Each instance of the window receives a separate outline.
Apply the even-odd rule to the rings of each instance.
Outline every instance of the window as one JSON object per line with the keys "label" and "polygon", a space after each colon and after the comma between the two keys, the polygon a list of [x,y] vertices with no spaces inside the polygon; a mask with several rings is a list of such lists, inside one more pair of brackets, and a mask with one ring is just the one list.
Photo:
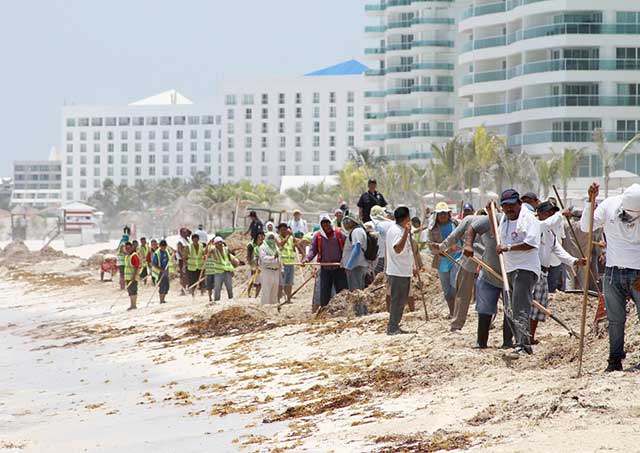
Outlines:
{"label": "window", "polygon": [[207,151],[211,151],[212,147],[212,146],[211,142],[204,142],[204,150]]}
{"label": "window", "polygon": [[176,151],[182,152],[184,147],[183,143],[182,142],[178,142],[177,144],[176,142]]}
{"label": "window", "polygon": [[333,162],[336,161],[336,151],[334,150],[330,150],[330,155],[329,160]]}
{"label": "window", "polygon": [[170,138],[170,132],[167,130],[163,130],[162,133],[162,139],[165,140],[169,140]]}
{"label": "window", "polygon": [[71,132],[67,132],[66,135],[66,140],[68,141],[72,141],[73,139],[73,133]]}
{"label": "window", "polygon": [[129,126],[130,124],[130,118],[128,117],[122,117],[118,118],[118,125],[121,126]]}
{"label": "window", "polygon": [[313,168],[313,175],[316,176],[320,174],[320,169],[319,165],[314,165]]}
{"label": "window", "polygon": [[113,165],[114,163],[114,157],[113,155],[109,155],[108,157],[107,155],[108,163],[109,165]]}
{"label": "window", "polygon": [[267,148],[268,146],[268,141],[267,137],[262,137],[261,140],[261,147],[263,148]]}
{"label": "window", "polygon": [[[67,165],[73,165],[73,156],[67,156],[66,161]],[[19,175],[15,178],[18,179],[22,179],[22,176],[24,175]],[[20,176],[20,178],[17,177]]]}
{"label": "window", "polygon": [[145,121],[146,123],[146,125],[151,125],[153,126],[158,125],[158,118],[156,117],[147,117]]}
{"label": "window", "polygon": [[301,104],[302,102],[302,93],[298,93],[300,92],[296,93],[296,104]]}
{"label": "window", "polygon": [[137,177],[141,176],[142,172],[141,171],[141,167],[135,167],[135,171],[134,175]]}
{"label": "window", "polygon": [[190,163],[193,164],[197,164],[197,154],[191,154],[190,157]]}
{"label": "window", "polygon": [[[202,124],[206,124],[204,125],[210,124],[214,124],[214,116],[212,115],[205,115],[207,116],[202,116]],[[217,120],[217,124],[220,124],[220,118],[218,115]]]}
{"label": "window", "polygon": [[162,175],[165,176],[169,176],[169,167],[165,166],[162,169]]}
{"label": "window", "polygon": [[319,118],[320,116],[320,108],[316,106],[316,107],[313,108],[313,118]]}
{"label": "window", "polygon": [[296,122],[295,127],[295,132],[298,133],[302,133],[302,122]]}
{"label": "window", "polygon": [[234,168],[233,166],[229,166],[228,169],[228,177],[234,177]]}
{"label": "window", "polygon": [[[352,147],[355,146],[355,140],[354,136],[350,135],[349,137],[348,135],[348,141],[347,145]],[[334,146],[336,145],[332,145],[330,146]]]}
{"label": "window", "polygon": [[111,153],[112,152],[114,152],[114,145],[113,143],[109,143],[107,149],[107,151]]}
{"label": "window", "polygon": [[281,119],[284,119],[285,117],[285,109],[283,108],[279,108],[279,113],[278,117]]}
{"label": "window", "polygon": [[107,134],[107,140],[111,141],[114,140],[114,133],[112,131],[108,131]]}
{"label": "window", "polygon": [[264,122],[263,121],[261,130],[263,134],[269,133],[268,132],[268,123]]}
{"label": "window", "polygon": [[245,123],[245,134],[251,134],[252,132],[252,123]]}
{"label": "window", "polygon": [[280,133],[285,133],[285,127],[284,122],[280,122],[279,124],[278,131]]}
{"label": "window", "polygon": [[[78,125],[81,127],[88,127],[89,125],[89,118],[79,118],[78,121]],[[113,124],[111,125],[115,125],[115,118],[113,118]]]}
{"label": "window", "polygon": [[161,117],[160,118],[160,125],[171,125],[172,123],[172,117],[168,116],[163,116]]}
{"label": "window", "polygon": [[320,137],[318,136],[314,136],[313,139],[313,146],[320,146]]}
{"label": "window", "polygon": [[140,131],[135,131],[134,134],[134,139],[137,140],[141,140],[142,138],[142,132]]}
{"label": "window", "polygon": [[279,161],[281,162],[285,162],[286,160],[286,151],[284,150],[280,150],[279,153]]}
{"label": "window", "polygon": [[199,137],[198,136],[197,130],[190,130],[190,138],[191,140],[195,140]]}
{"label": "window", "polygon": [[245,169],[245,177],[251,177],[252,175],[252,167],[248,166],[246,166]]}
{"label": "window", "polygon": [[354,121],[351,121],[351,120],[347,122],[347,132],[354,132]]}
{"label": "window", "polygon": [[122,143],[121,146],[121,152],[127,152],[128,150],[128,144],[126,143]]}
{"label": "window", "polygon": [[209,129],[208,129],[204,131],[204,137],[206,140],[210,140],[212,137],[212,131]]}
{"label": "window", "polygon": [[228,109],[227,114],[227,119],[232,120],[234,119],[234,110],[232,109]]}
{"label": "window", "polygon": [[313,103],[316,104],[320,103],[320,93],[318,92],[314,92],[313,95]]}
{"label": "window", "polygon": [[101,133],[98,131],[94,131],[93,136],[94,141],[99,141],[101,138]]}
{"label": "window", "polygon": [[109,177],[113,177],[114,175],[114,171],[113,167],[108,167],[107,170],[107,176]]}
{"label": "window", "polygon": [[236,105],[236,96],[234,95],[226,95],[225,100],[225,104],[228,105]]}
{"label": "window", "polygon": [[72,177],[73,175],[73,168],[69,167],[67,169],[67,175],[68,177]]}
{"label": "window", "polygon": [[252,137],[245,137],[245,148],[251,148],[252,146]]}
{"label": "window", "polygon": [[148,136],[148,140],[155,140],[156,138],[156,136],[155,131],[149,131]]}
{"label": "window", "polygon": [[156,174],[156,168],[154,167],[150,167],[149,169],[148,167],[148,172],[149,176],[155,176]]}
{"label": "window", "polygon": [[[100,189],[101,187],[100,180],[96,179],[93,182],[94,189]],[[100,172],[99,169],[96,169],[97,171],[95,176],[99,177],[100,176]]]}
{"label": "window", "polygon": [[167,142],[163,142],[162,145],[162,151],[164,152],[168,152],[169,150],[169,143]]}
{"label": "window", "polygon": [[121,167],[121,176],[125,177],[128,176],[128,168],[126,167]]}
{"label": "window", "polygon": [[268,104],[268,94],[262,94],[261,98],[263,99],[261,101],[262,103],[264,105]]}
{"label": "window", "polygon": [[297,119],[301,119],[302,117],[302,108],[297,106],[295,115]]}
{"label": "window", "polygon": [[140,155],[136,155],[134,160],[135,164],[141,165],[142,163],[142,156]]}
{"label": "window", "polygon": [[142,150],[142,144],[140,143],[135,143],[134,148],[135,146],[135,151],[137,152],[141,152]]}
{"label": "window", "polygon": [[73,118],[67,118],[66,121],[66,126],[69,127],[75,127],[76,123],[75,119]]}
{"label": "window", "polygon": [[354,106],[348,106],[347,111],[347,116],[350,117],[354,117],[355,115],[355,110]]}
{"label": "window", "polygon": [[243,105],[253,105],[254,103],[254,96],[245,94],[244,96],[243,94]]}
{"label": "window", "polygon": [[151,152],[155,152],[156,149],[155,144],[156,143],[149,143],[148,146],[148,151]]}
{"label": "window", "polygon": [[264,119],[268,119],[268,110],[267,108],[263,108],[262,111],[261,118]]}
{"label": "window", "polygon": [[183,155],[177,155],[176,158],[176,163],[179,164],[183,164]]}
{"label": "window", "polygon": [[336,101],[336,93],[334,92],[330,92],[329,97],[329,102],[331,103],[335,103]]}
{"label": "window", "polygon": [[128,156],[126,155],[121,155],[121,164],[125,165],[128,164]]}
{"label": "window", "polygon": [[246,110],[245,108],[245,119],[249,120],[252,119],[252,110],[251,108],[247,108]]}
{"label": "window", "polygon": [[87,149],[86,144],[85,145],[84,143],[80,145],[80,152],[82,153],[86,153]]}
{"label": "window", "polygon": [[162,163],[165,164],[169,164],[170,162],[170,156],[168,155],[163,155],[162,158]]}
{"label": "window", "polygon": [[245,162],[251,162],[252,160],[252,152],[250,151],[246,151],[245,154]]}
{"label": "window", "polygon": [[261,162],[263,162],[263,163],[267,161],[266,157],[266,153],[267,152],[263,151],[261,153]]}
{"label": "window", "polygon": [[82,141],[86,141],[87,137],[87,136],[86,132],[81,132],[80,135],[80,140]]}
{"label": "window", "polygon": [[318,162],[320,159],[320,151],[318,150],[314,150],[313,153],[313,160],[314,162]]}
{"label": "window", "polygon": [[261,169],[261,176],[263,177],[267,177],[268,175],[268,167],[266,166],[262,166]]}
{"label": "window", "polygon": [[320,131],[320,122],[318,121],[314,121],[314,125],[313,132],[315,133],[319,133]]}
{"label": "window", "polygon": [[144,124],[144,117],[134,117],[133,120],[133,125],[136,126],[143,126]]}
{"label": "window", "polygon": [[286,138],[285,136],[281,136],[280,138],[279,136],[279,146],[282,148],[286,147]]}
{"label": "window", "polygon": [[279,96],[279,104],[284,104],[285,102],[285,95],[284,93],[280,93]]}
{"label": "window", "polygon": [[95,153],[99,153],[100,151],[100,145],[97,143],[96,142],[93,146],[93,152]]}
{"label": "window", "polygon": [[191,125],[196,125],[200,124],[200,118],[197,116],[189,116],[188,119],[188,124]]}
{"label": "window", "polygon": [[295,139],[295,146],[297,147],[301,147],[302,145],[302,137],[300,136],[296,136]]}
{"label": "window", "polygon": [[229,149],[233,149],[234,147],[234,141],[233,137],[228,137],[228,147]]}
{"label": "window", "polygon": [[[155,165],[156,163],[156,156],[154,155],[149,155],[148,158],[148,163],[151,165]],[[136,157],[138,157],[137,155]]]}
{"label": "window", "polygon": [[354,92],[350,91],[347,94],[347,101],[348,103],[352,103],[354,102],[355,94]]}
{"label": "window", "polygon": [[302,151],[300,150],[296,150],[295,153],[295,161],[297,162],[301,162],[302,160]]}
{"label": "window", "polygon": [[176,175],[179,176],[183,176],[183,167],[177,167],[176,170]]}
{"label": "window", "polygon": [[[80,188],[85,188],[87,187],[87,183],[86,179],[82,179],[80,182]],[[85,175],[87,174],[83,175],[81,176],[87,176]]]}
{"label": "window", "polygon": [[279,168],[279,172],[280,176],[285,176],[286,174],[286,166],[282,165]]}
{"label": "window", "polygon": [[173,121],[174,125],[185,125],[186,121],[186,117],[184,116],[174,116]]}

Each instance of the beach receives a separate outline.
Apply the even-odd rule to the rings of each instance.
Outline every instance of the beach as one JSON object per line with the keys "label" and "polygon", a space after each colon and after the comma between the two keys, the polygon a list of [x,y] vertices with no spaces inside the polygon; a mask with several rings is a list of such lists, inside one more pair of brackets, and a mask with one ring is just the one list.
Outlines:
{"label": "beach", "polygon": [[[256,300],[239,297],[213,305],[203,296],[178,296],[175,279],[166,306],[159,306],[153,287],[141,285],[138,311],[127,312],[128,299],[112,282],[100,282],[98,269],[85,261],[105,244],[50,257],[34,253],[18,256],[0,255],[0,338],[5,346],[0,353],[0,451],[33,452],[93,451],[100,452],[298,451],[375,452],[408,451],[635,451],[640,435],[635,427],[640,415],[637,387],[640,375],[632,372],[603,373],[607,355],[606,331],[592,330],[586,338],[584,377],[576,379],[578,342],[550,319],[539,328],[540,343],[532,356],[512,361],[501,349],[501,319],[491,333],[488,351],[474,350],[476,319],[473,310],[461,333],[449,332],[444,303],[436,285],[426,285],[426,300],[432,320],[425,323],[420,300],[416,312],[406,314],[402,325],[418,334],[389,337],[384,334],[387,316],[384,312],[358,318],[341,314],[312,317],[310,285],[279,312],[275,306],[260,306]],[[577,331],[581,296],[560,294],[550,307]],[[640,363],[640,343],[637,318],[632,308],[628,323],[626,367]],[[588,320],[592,319],[597,300],[590,302]]]}

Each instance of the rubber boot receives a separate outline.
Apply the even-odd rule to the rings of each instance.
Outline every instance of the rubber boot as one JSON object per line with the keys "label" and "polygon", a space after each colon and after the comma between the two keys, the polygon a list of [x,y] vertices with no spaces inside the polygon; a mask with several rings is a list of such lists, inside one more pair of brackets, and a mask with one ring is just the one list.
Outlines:
{"label": "rubber boot", "polygon": [[605,372],[623,371],[622,363],[621,359],[617,359],[609,358],[608,361],[608,366],[605,370]]}
{"label": "rubber boot", "polygon": [[538,344],[537,340],[535,340],[535,335],[537,328],[538,324],[538,320],[532,319],[530,321],[530,345],[534,345]]}
{"label": "rubber boot", "polygon": [[486,349],[487,345],[492,318],[492,315],[484,314],[478,314],[477,342],[474,349]]}
{"label": "rubber boot", "polygon": [[503,343],[500,349],[510,349],[514,347],[513,336],[513,332],[511,327],[511,323],[505,314],[503,321]]}

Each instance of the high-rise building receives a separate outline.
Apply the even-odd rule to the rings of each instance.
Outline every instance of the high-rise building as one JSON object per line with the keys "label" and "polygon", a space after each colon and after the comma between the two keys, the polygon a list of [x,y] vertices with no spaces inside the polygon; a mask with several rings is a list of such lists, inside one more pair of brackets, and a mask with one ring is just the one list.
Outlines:
{"label": "high-rise building", "polygon": [[[506,137],[508,146],[536,156],[549,155],[551,147],[559,152],[566,147],[580,148],[590,146],[579,166],[578,176],[597,177],[603,174],[602,163],[593,145],[593,129],[602,129],[611,148],[616,150],[640,131],[640,3],[627,1],[517,0],[498,2],[477,0],[463,10],[459,23],[461,45],[459,58],[461,77],[459,95],[466,103],[459,122],[460,130],[466,130],[483,125]],[[630,153],[618,165],[636,174],[640,173],[640,156],[636,153]]]}
{"label": "high-rise building", "polygon": [[38,161],[34,160],[13,162],[13,177],[14,185],[11,197],[11,205],[38,208],[58,207],[62,204],[61,191],[61,178],[62,172],[59,152],[54,147],[50,153],[49,160]]}
{"label": "high-rise building", "polygon": [[248,180],[254,183],[268,183],[279,187],[281,177],[287,175],[330,175],[341,169],[351,150],[363,147],[364,124],[363,73],[367,68],[359,62],[352,60],[301,76],[272,79],[258,79],[223,83],[221,89],[223,95],[222,128],[222,149],[220,165],[214,175],[222,182]]}
{"label": "high-rise building", "polygon": [[[365,93],[370,132],[366,135],[367,142],[389,155],[403,158],[428,157],[431,144],[459,133],[464,134],[481,125],[503,136],[511,149],[524,151],[535,156],[547,156],[566,147],[581,148],[587,146],[577,172],[580,177],[602,177],[602,163],[593,146],[593,130],[602,128],[609,148],[616,151],[640,130],[640,3],[621,0],[602,1],[588,0],[448,0],[385,0],[365,6],[366,14],[379,22],[366,28],[367,36],[377,40],[376,47],[364,49],[367,56],[379,62],[378,68],[368,71],[369,79],[378,80],[379,89]],[[616,165],[640,175],[640,155],[634,150]]]}
{"label": "high-rise building", "polygon": [[124,183],[132,187],[136,182],[174,178],[187,180],[200,173],[214,183],[220,156],[220,119],[216,105],[196,104],[176,91],[171,90],[127,105],[93,106],[72,105],[63,107],[61,130],[62,193],[64,202],[83,201],[101,188],[104,181],[109,178],[116,184]]}
{"label": "high-rise building", "polygon": [[365,138],[366,145],[393,160],[423,160],[431,157],[431,145],[443,142],[454,136],[456,95],[455,90],[456,42],[455,7],[453,0],[426,1],[422,0],[390,0],[365,6],[367,14],[378,22],[374,25],[367,26],[365,32],[376,43],[375,47],[365,49],[365,55],[377,63],[375,68],[367,71],[367,79],[374,81],[378,88],[365,91],[365,98],[369,105],[366,114],[368,129]]}

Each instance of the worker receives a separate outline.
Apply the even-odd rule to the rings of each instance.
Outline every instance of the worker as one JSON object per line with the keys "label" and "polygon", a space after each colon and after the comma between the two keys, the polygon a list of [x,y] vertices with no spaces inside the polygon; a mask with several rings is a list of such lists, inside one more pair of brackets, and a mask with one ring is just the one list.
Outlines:
{"label": "worker", "polygon": [[[166,295],[168,294],[170,286],[170,272],[172,257],[167,244],[166,240],[162,239],[159,244],[159,247],[153,252],[151,264],[152,268],[152,279],[158,286],[159,296],[161,304],[166,303]],[[153,241],[152,242],[152,248],[153,246]]]}
{"label": "worker", "polygon": [[187,264],[188,282],[192,297],[195,298],[195,291],[200,282],[200,278],[204,265],[204,247],[199,242],[199,236],[195,233],[191,235],[191,243],[187,249],[187,253],[186,260]]}
{"label": "worker", "polygon": [[127,310],[132,310],[137,309],[138,278],[141,264],[136,250],[131,242],[127,242],[125,245],[125,249],[127,253],[124,259],[124,276],[128,293],[130,300],[130,306]]}
{"label": "worker", "polygon": [[118,268],[119,274],[119,285],[121,290],[125,290],[125,277],[124,273],[125,261],[125,256],[127,255],[126,248],[126,243],[129,242],[129,234],[123,233],[120,241],[117,247],[116,256],[116,263]]}
{"label": "worker", "polygon": [[256,239],[251,241],[247,246],[247,260],[251,270],[249,288],[248,286],[247,293],[250,298],[251,296],[251,292],[254,287],[256,291],[255,297],[258,297],[261,289],[259,263],[259,258],[260,254],[259,250],[265,238],[264,232],[261,232],[256,235]]}
{"label": "worker", "polygon": [[137,249],[137,251],[140,261],[141,267],[141,271],[139,277],[142,282],[146,285],[149,274],[147,266],[147,262],[146,258],[148,254],[149,250],[149,245],[147,241],[146,237],[140,237],[140,244]]}
{"label": "worker", "polygon": [[280,223],[278,226],[278,235],[276,238],[276,242],[279,248],[281,260],[283,267],[282,285],[287,303],[291,303],[291,297],[294,281],[295,265],[295,241],[292,230],[288,227],[286,223]]}
{"label": "worker", "polygon": [[223,283],[227,291],[228,300],[233,300],[233,294],[232,281],[234,269],[240,264],[234,255],[230,253],[223,240],[222,237],[217,236],[213,240],[207,250],[206,273],[207,271],[207,286],[210,303],[212,290],[214,290],[214,302],[219,302],[221,298],[221,291]]}
{"label": "worker", "polygon": [[147,253],[144,258],[147,268],[151,270],[151,277],[152,285],[155,286],[158,280],[154,278],[154,274],[152,264],[152,259],[153,255],[158,249],[158,242],[155,238],[150,241],[150,247]]}
{"label": "worker", "polygon": [[259,253],[259,259],[261,274],[261,281],[262,285],[261,300],[261,304],[277,304],[279,301],[279,285],[281,277],[281,262],[275,234],[271,232],[267,232],[265,236],[265,242],[260,246]]}

